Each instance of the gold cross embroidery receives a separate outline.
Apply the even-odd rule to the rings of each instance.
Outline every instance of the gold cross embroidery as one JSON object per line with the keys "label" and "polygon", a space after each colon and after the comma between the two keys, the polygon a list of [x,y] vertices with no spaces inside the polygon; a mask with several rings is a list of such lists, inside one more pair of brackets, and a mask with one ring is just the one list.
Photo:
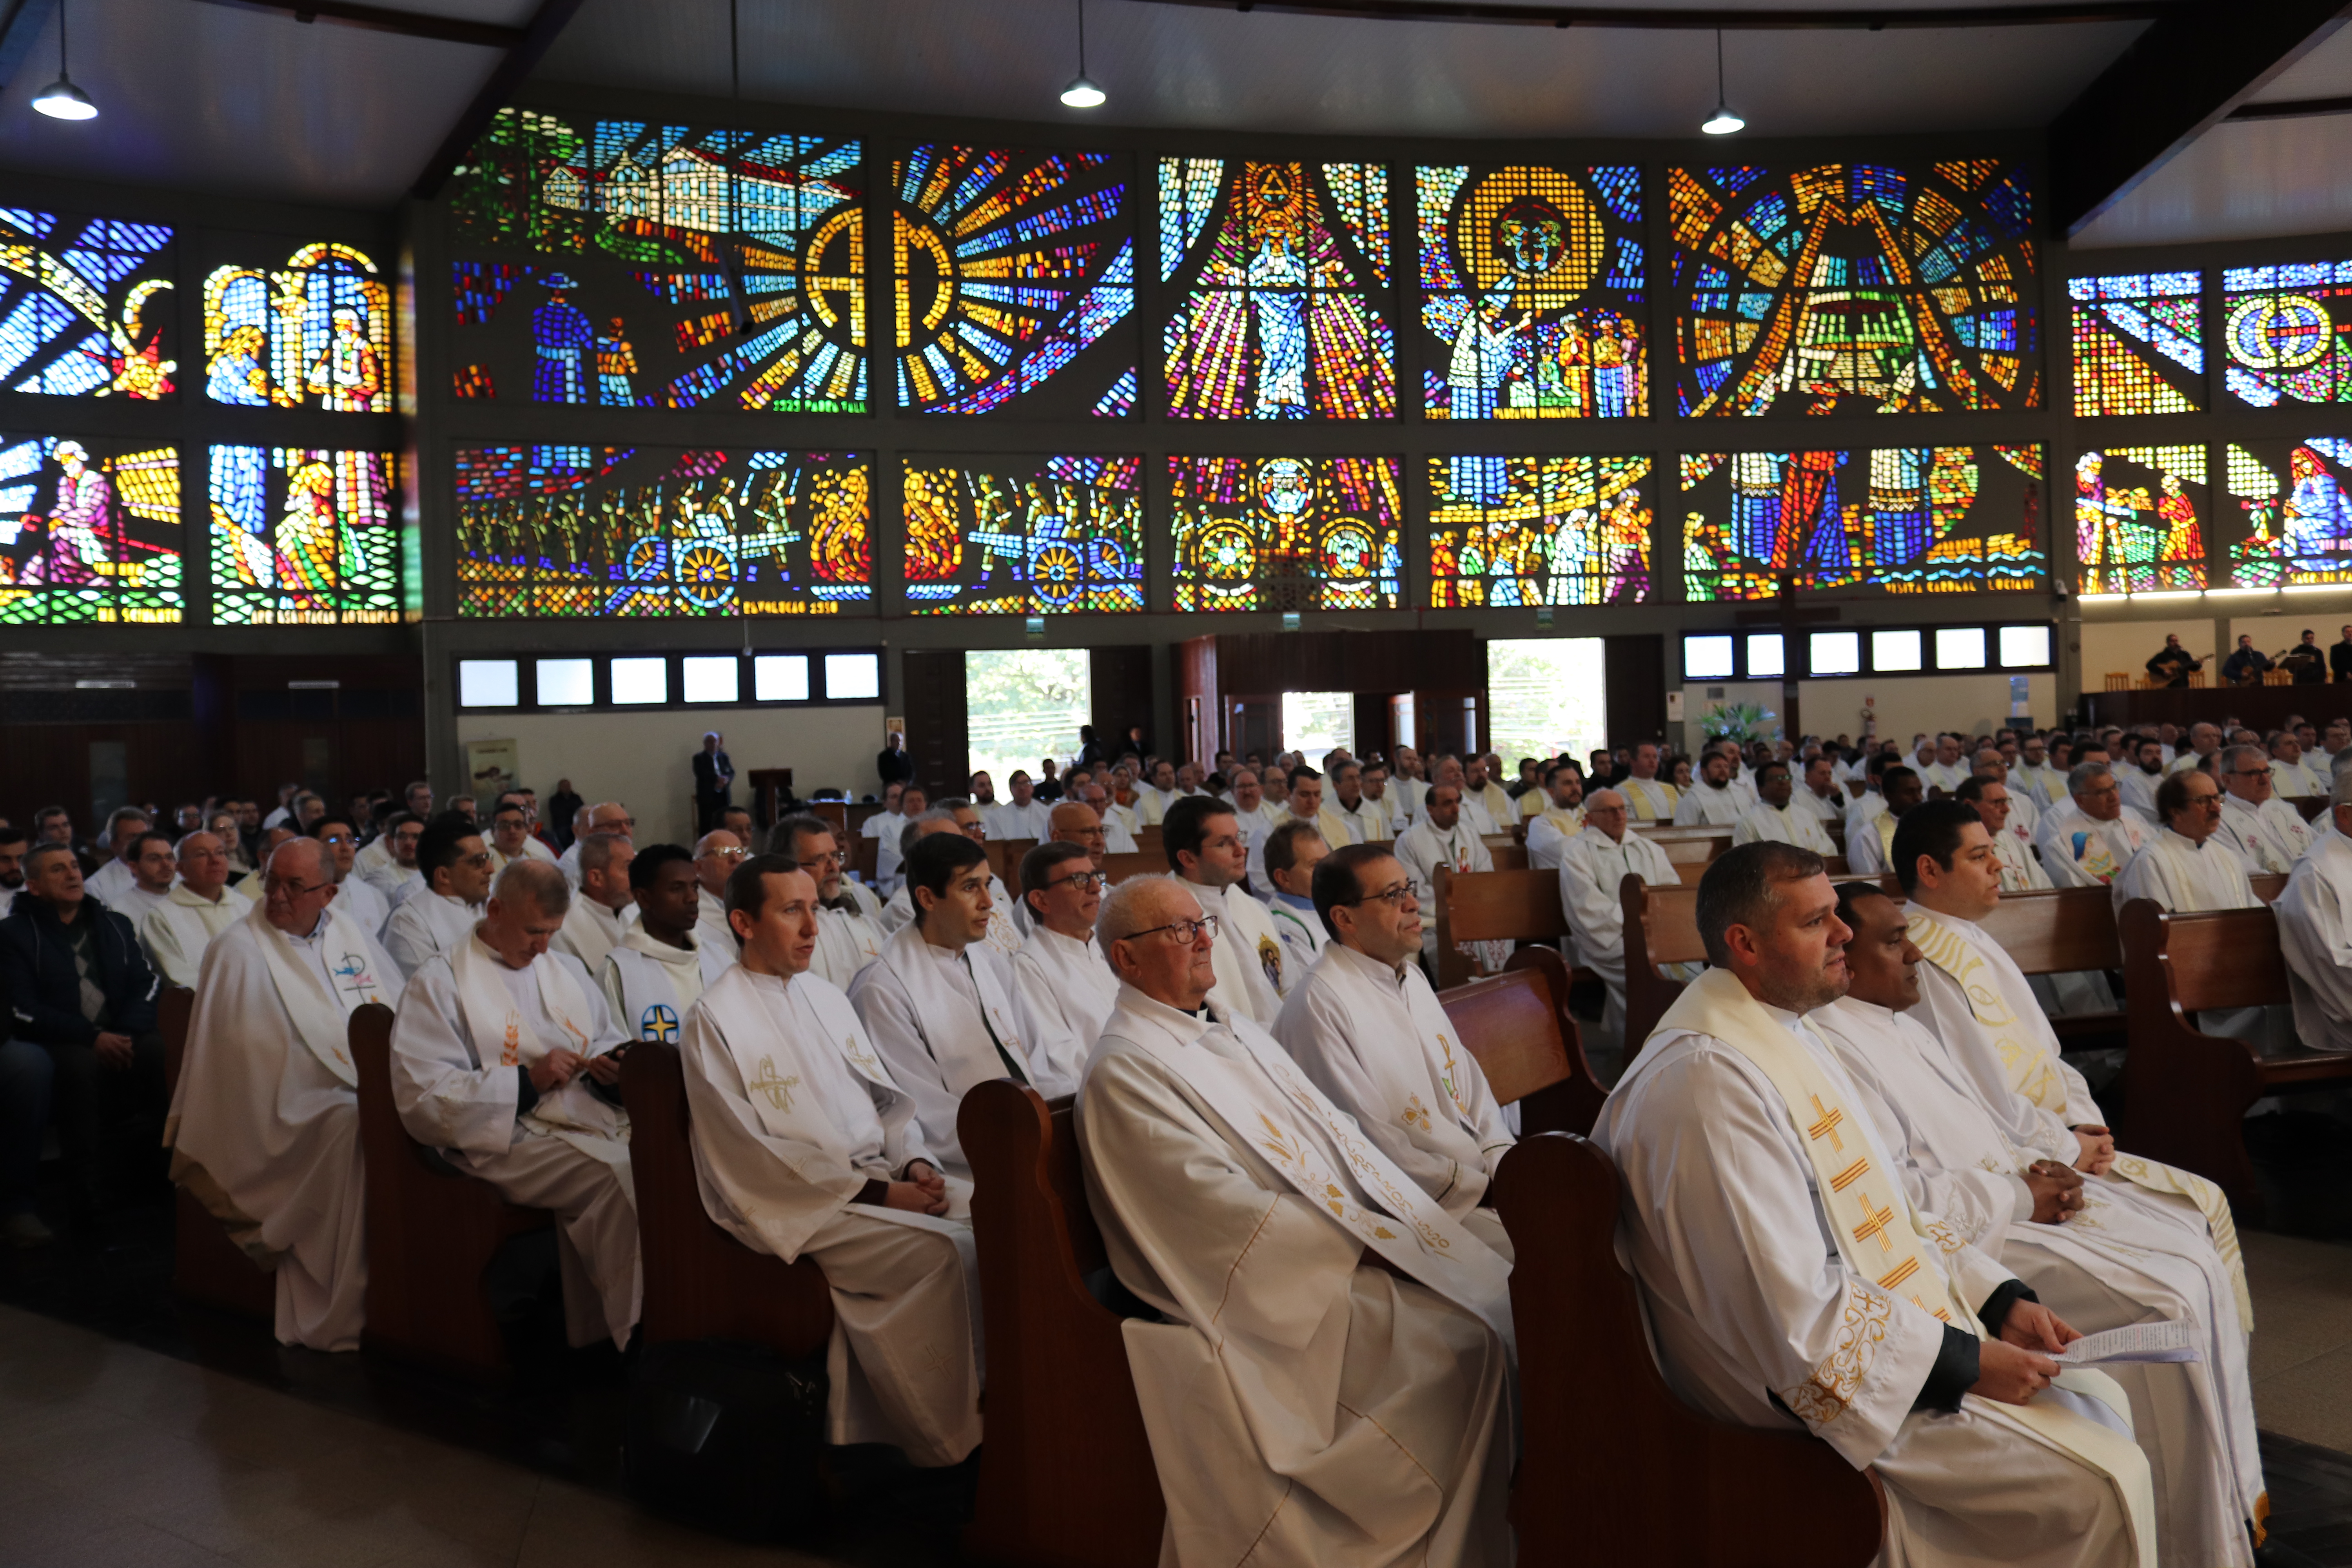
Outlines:
{"label": "gold cross embroidery", "polygon": [[753,1092],[766,1095],[772,1106],[781,1111],[789,1112],[792,1109],[791,1089],[798,1086],[801,1080],[796,1077],[778,1078],[772,1058],[764,1057],[761,1058],[759,1073],[747,1087]]}
{"label": "gold cross embroidery", "polygon": [[500,1060],[502,1068],[520,1066],[520,1026],[519,1015],[510,1011],[508,1016]]}
{"label": "gold cross embroidery", "polygon": [[1817,1094],[1811,1097],[1813,1107],[1820,1115],[1820,1119],[1808,1129],[1810,1137],[1816,1142],[1826,1136],[1832,1141],[1834,1151],[1843,1153],[1843,1137],[1836,1130],[1843,1121],[1843,1110],[1825,1107]]}
{"label": "gold cross embroidery", "polygon": [[1855,1227],[1853,1234],[1857,1244],[1876,1237],[1884,1252],[1891,1255],[1893,1251],[1891,1237],[1886,1231],[1894,1216],[1892,1208],[1874,1209],[1864,1190],[1858,1194],[1866,1218],[1865,1223]]}
{"label": "gold cross embroidery", "polygon": [[857,1037],[854,1034],[845,1038],[845,1053],[850,1060],[863,1067],[870,1068],[876,1065],[874,1058],[860,1047]]}

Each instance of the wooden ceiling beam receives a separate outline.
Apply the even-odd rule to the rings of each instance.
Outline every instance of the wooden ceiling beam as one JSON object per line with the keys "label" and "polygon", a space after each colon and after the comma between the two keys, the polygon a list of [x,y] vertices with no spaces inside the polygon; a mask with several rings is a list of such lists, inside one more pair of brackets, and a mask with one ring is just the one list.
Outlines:
{"label": "wooden ceiling beam", "polygon": [[470,146],[486,132],[498,112],[581,8],[585,0],[543,0],[518,42],[504,56],[471,102],[452,127],[412,187],[412,194],[420,200],[434,200]]}
{"label": "wooden ceiling beam", "polygon": [[1840,7],[1699,8],[1517,4],[1508,0],[1133,0],[1137,3],[1242,12],[1265,12],[1362,20],[1479,24],[1545,27],[1707,31],[1836,29],[1867,31],[2054,25],[2147,20],[2165,16],[2194,0],[2041,0],[2037,3],[1877,9]]}
{"label": "wooden ceiling beam", "polygon": [[208,5],[279,15],[304,24],[322,23],[437,41],[511,50],[523,40],[526,29],[454,17],[423,14],[345,0],[202,0]]}

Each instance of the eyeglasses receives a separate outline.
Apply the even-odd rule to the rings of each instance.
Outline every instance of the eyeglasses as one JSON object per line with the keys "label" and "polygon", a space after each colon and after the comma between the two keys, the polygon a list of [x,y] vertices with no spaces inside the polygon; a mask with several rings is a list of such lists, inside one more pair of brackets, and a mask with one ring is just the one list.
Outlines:
{"label": "eyeglasses", "polygon": [[491,857],[486,849],[470,856],[460,857],[461,863],[474,867],[486,867],[490,864]]}
{"label": "eyeglasses", "polygon": [[2256,777],[2271,777],[2274,770],[2268,765],[2261,767],[2231,770],[2232,776]]}
{"label": "eyeglasses", "polygon": [[1401,910],[1405,900],[1415,896],[1413,886],[1409,880],[1393,885],[1379,892],[1366,894],[1357,899],[1339,901],[1341,906],[1356,906],[1374,901],[1385,902],[1392,908]]}
{"label": "eyeglasses", "polygon": [[331,882],[310,884],[288,881],[272,877],[264,876],[264,891],[270,896],[282,894],[291,899],[297,899],[334,885]]}
{"label": "eyeglasses", "polygon": [[1164,931],[1173,933],[1181,945],[1192,945],[1204,934],[1213,940],[1221,927],[1221,916],[1205,915],[1198,920],[1187,920],[1132,933],[1125,941],[1139,941],[1144,937]]}
{"label": "eyeglasses", "polygon": [[814,873],[828,868],[838,868],[843,862],[843,857],[836,849],[814,858],[798,860],[797,864],[805,872]]}
{"label": "eyeglasses", "polygon": [[1071,873],[1066,877],[1049,879],[1043,886],[1047,889],[1066,886],[1071,887],[1082,892],[1098,891],[1108,883],[1107,874],[1099,871]]}
{"label": "eyeglasses", "polygon": [[708,856],[726,860],[739,861],[747,858],[751,852],[747,849],[740,847],[715,847],[706,852]]}

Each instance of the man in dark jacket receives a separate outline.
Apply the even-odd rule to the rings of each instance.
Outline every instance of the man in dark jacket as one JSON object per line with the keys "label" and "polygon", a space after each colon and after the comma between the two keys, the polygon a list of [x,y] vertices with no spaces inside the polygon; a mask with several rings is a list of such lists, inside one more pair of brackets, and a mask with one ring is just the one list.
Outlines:
{"label": "man in dark jacket", "polygon": [[704,734],[701,749],[691,759],[698,814],[698,835],[719,827],[730,801],[731,785],[735,773],[731,761],[722,745],[723,737],[716,731]]}
{"label": "man in dark jacket", "polygon": [[160,1173],[160,1136],[165,1104],[163,1044],[158,1030],[158,984],[128,920],[85,893],[79,864],[66,847],[43,843],[27,856],[25,889],[0,927],[0,982],[11,1006],[10,1034],[46,1047],[54,1065],[53,1096],[78,1217],[89,1218],[105,1207],[110,1170],[119,1164],[131,1177]]}

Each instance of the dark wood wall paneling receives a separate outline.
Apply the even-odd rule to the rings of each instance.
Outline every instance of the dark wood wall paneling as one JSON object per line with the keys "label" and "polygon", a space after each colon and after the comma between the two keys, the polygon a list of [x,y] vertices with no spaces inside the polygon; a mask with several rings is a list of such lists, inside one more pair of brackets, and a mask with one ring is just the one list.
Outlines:
{"label": "dark wood wall paneling", "polygon": [[915,765],[915,778],[930,795],[961,794],[969,783],[970,768],[964,649],[908,649],[904,653],[905,704],[908,749]]}
{"label": "dark wood wall paneling", "polygon": [[1153,648],[1148,644],[1093,647],[1089,651],[1091,694],[1090,721],[1100,742],[1115,746],[1131,725],[1143,724],[1149,733],[1153,720]]}
{"label": "dark wood wall paneling", "polygon": [[1613,747],[1664,741],[1666,722],[1665,690],[1666,652],[1664,636],[1652,634],[1609,637],[1604,643],[1605,713],[1609,743]]}
{"label": "dark wood wall paneling", "polygon": [[[1206,761],[1215,750],[1269,752],[1278,747],[1280,695],[1291,691],[1345,691],[1356,694],[1357,751],[1387,753],[1397,742],[1391,699],[1409,693],[1414,700],[1416,744],[1461,750],[1466,727],[1484,734],[1485,668],[1483,645],[1468,629],[1390,632],[1225,634],[1193,638],[1177,645],[1178,744]],[[1183,722],[1196,701],[1202,715],[1196,741]]]}

